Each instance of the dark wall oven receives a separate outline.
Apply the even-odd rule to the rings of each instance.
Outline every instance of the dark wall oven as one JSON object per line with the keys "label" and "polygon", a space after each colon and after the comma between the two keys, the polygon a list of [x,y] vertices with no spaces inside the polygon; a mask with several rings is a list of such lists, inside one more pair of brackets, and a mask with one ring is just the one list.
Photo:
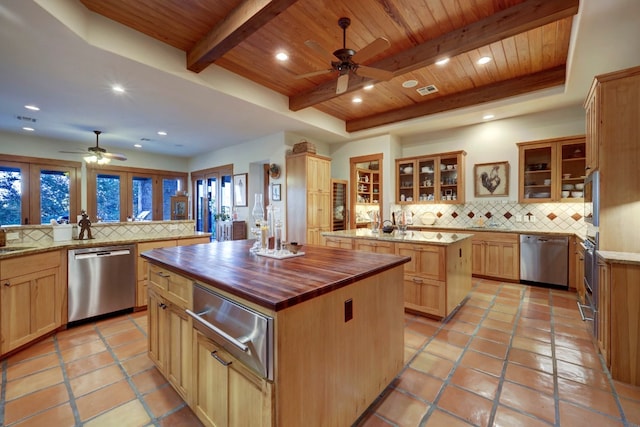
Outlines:
{"label": "dark wall oven", "polygon": [[597,336],[598,315],[599,303],[598,268],[597,263],[598,233],[595,233],[595,236],[588,236],[584,241],[583,246],[585,251],[584,256],[584,269],[585,299],[585,304],[577,303],[583,320],[592,322],[593,326],[592,333]]}

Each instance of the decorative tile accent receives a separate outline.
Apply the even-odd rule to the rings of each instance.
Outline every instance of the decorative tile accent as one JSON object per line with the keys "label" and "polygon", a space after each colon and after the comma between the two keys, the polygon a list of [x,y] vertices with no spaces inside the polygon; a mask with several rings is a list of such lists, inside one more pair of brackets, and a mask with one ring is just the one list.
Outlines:
{"label": "decorative tile accent", "polygon": [[553,213],[549,213],[547,216],[547,218],[548,218],[553,221],[553,220],[558,217]]}
{"label": "decorative tile accent", "polygon": [[579,221],[582,217],[583,216],[578,213],[576,213],[572,215],[571,218],[575,220],[575,221]]}
{"label": "decorative tile accent", "polygon": [[435,215],[439,218],[440,218],[444,215],[440,212],[439,212]]}
{"label": "decorative tile accent", "polygon": [[458,216],[457,212],[454,211],[451,216],[455,219],[455,218],[459,217]]}
{"label": "decorative tile accent", "polygon": [[475,217],[473,216],[475,216],[473,212],[470,212],[466,215],[471,219]]}
{"label": "decorative tile accent", "polygon": [[492,216],[491,212],[486,212],[485,215],[486,218],[490,219]]}
{"label": "decorative tile accent", "polygon": [[510,212],[506,212],[503,216],[508,220],[513,216]]}

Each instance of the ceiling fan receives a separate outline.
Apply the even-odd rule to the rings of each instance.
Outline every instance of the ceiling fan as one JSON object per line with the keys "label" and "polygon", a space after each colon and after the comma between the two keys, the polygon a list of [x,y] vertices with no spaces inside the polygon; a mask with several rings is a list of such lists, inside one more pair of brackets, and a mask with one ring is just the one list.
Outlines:
{"label": "ceiling fan", "polygon": [[361,76],[384,81],[391,79],[393,77],[393,73],[389,71],[361,65],[359,64],[365,61],[390,47],[390,42],[384,38],[378,38],[357,52],[346,47],[346,30],[352,21],[347,17],[343,17],[338,20],[338,24],[343,31],[343,48],[335,50],[332,54],[328,53],[325,49],[316,42],[312,40],[305,41],[305,45],[313,49],[322,56],[325,60],[331,64],[331,68],[316,71],[296,76],[297,80],[323,74],[335,72],[339,73],[336,89],[337,95],[347,91],[350,71]]}
{"label": "ceiling fan", "polygon": [[[102,132],[98,130],[94,130],[96,137],[96,146],[87,148],[89,153],[84,158],[86,162],[91,163],[105,164],[110,162],[111,158],[112,159],[123,161],[127,160],[126,156],[122,154],[108,152],[103,148],[99,146],[99,136]],[[59,152],[64,153],[85,154],[86,153],[75,151],[61,151]]]}

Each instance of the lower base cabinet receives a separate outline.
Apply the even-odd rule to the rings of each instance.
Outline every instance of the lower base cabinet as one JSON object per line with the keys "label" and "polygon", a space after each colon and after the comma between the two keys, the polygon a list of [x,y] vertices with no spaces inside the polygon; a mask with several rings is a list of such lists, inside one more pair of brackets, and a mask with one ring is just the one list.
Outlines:
{"label": "lower base cabinet", "polygon": [[63,317],[62,308],[67,306],[63,302],[66,290],[66,281],[63,285],[62,275],[63,257],[60,250],[50,252],[7,259],[0,262],[0,273],[2,285],[0,291],[0,354],[7,353],[31,342],[55,330],[63,324]]}
{"label": "lower base cabinet", "polygon": [[472,274],[475,276],[480,276],[513,281],[519,281],[519,264],[520,260],[519,249],[519,234],[495,232],[474,232],[474,236],[472,240]]}
{"label": "lower base cabinet", "polygon": [[272,384],[256,375],[221,348],[197,330],[193,328],[193,385],[192,408],[204,425],[212,427],[273,426],[273,411],[272,407],[273,395]]}

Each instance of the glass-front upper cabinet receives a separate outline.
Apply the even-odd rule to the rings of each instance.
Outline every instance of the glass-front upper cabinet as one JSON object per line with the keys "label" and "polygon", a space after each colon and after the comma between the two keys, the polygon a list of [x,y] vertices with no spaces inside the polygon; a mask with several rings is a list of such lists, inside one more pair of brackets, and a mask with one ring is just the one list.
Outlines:
{"label": "glass-front upper cabinet", "polygon": [[524,203],[563,202],[582,202],[586,162],[585,136],[574,136],[548,140],[518,143],[519,153],[519,202]]}
{"label": "glass-front upper cabinet", "polygon": [[420,157],[396,159],[396,171],[397,175],[396,184],[396,202],[400,204],[421,203],[464,203],[464,159],[466,154],[464,151],[436,154],[430,157]]}

